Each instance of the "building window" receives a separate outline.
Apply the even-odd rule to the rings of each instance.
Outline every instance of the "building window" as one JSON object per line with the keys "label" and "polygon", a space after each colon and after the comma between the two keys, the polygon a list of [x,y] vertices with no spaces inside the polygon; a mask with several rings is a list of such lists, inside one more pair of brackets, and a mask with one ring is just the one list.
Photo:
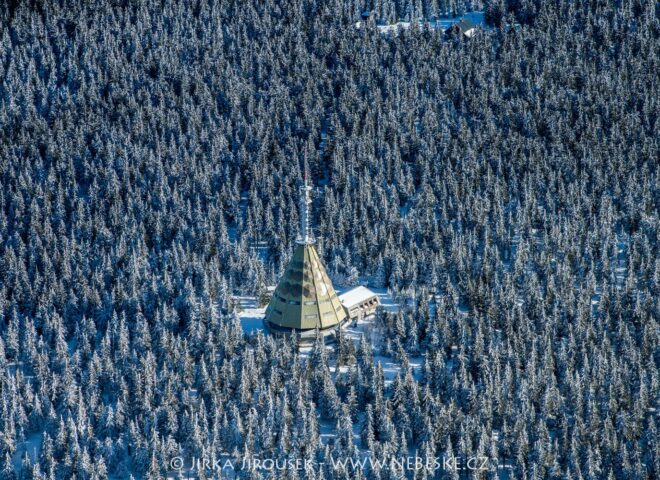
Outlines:
{"label": "building window", "polygon": [[281,316],[282,314],[282,312],[276,309],[275,310],[274,308],[273,313],[277,314]]}
{"label": "building window", "polygon": [[318,317],[318,315],[316,314],[308,314],[310,315],[305,315],[305,319],[317,319]]}
{"label": "building window", "polygon": [[289,303],[287,304],[292,305],[301,305],[300,301],[297,301],[291,300],[287,302]]}
{"label": "building window", "polygon": [[306,301],[305,300],[304,305],[316,305],[317,302],[315,301]]}

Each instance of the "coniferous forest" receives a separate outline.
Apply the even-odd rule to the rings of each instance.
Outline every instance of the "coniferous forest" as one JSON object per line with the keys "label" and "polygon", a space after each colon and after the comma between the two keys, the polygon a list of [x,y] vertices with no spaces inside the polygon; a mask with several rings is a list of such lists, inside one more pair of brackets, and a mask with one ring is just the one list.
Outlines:
{"label": "coniferous forest", "polygon": [[[659,6],[650,0],[166,0],[10,0],[0,3],[0,480],[145,479],[185,478],[171,459],[231,458],[305,459],[312,469],[196,471],[198,478],[367,479],[660,479],[660,299]],[[313,222],[319,252],[336,286],[367,285],[388,290],[402,308],[376,314],[380,344],[339,338],[328,350],[319,341],[304,355],[293,341],[242,332],[237,296],[259,297],[280,278],[298,234],[298,192],[305,158],[314,187]],[[487,458],[490,468],[403,468],[396,464],[337,464],[337,460],[412,456],[425,457]],[[469,39],[430,28],[424,19],[484,10],[487,24]],[[366,8],[386,22],[411,21],[411,27],[385,36],[373,25],[354,26]],[[385,378],[383,359],[400,366],[393,378]]]}

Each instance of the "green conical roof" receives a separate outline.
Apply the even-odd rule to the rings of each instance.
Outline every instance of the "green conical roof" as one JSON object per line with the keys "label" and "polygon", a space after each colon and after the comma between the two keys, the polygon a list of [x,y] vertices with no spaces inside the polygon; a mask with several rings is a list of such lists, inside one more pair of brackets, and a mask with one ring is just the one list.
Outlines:
{"label": "green conical roof", "polygon": [[279,283],[267,308],[265,320],[274,326],[289,329],[307,330],[316,328],[325,329],[334,327],[346,320],[346,314],[313,244],[309,243],[298,243],[291,259]]}

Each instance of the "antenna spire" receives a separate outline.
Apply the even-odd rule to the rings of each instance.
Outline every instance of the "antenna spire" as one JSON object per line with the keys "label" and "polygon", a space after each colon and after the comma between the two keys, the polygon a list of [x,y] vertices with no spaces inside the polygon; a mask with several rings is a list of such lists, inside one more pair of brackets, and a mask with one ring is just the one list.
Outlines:
{"label": "antenna spire", "polygon": [[312,187],[308,185],[308,165],[307,160],[306,149],[305,147],[303,158],[303,176],[304,180],[303,184],[300,188],[300,233],[296,243],[303,244],[311,244],[315,241],[311,230],[309,226],[310,222],[310,216],[311,195]]}

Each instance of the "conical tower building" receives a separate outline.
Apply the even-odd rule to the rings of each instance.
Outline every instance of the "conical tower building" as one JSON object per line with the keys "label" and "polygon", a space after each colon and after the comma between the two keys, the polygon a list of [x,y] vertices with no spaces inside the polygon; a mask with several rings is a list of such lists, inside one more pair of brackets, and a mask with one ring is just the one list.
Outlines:
{"label": "conical tower building", "polygon": [[314,246],[315,241],[309,226],[310,207],[311,201],[310,194],[312,189],[307,183],[307,174],[304,185],[300,187],[300,234],[296,241],[296,248],[288,265],[274,292],[265,314],[264,323],[267,329],[273,333],[288,334],[294,332],[302,337],[313,333],[317,328],[322,331],[332,331],[339,325],[345,322],[348,318]]}

